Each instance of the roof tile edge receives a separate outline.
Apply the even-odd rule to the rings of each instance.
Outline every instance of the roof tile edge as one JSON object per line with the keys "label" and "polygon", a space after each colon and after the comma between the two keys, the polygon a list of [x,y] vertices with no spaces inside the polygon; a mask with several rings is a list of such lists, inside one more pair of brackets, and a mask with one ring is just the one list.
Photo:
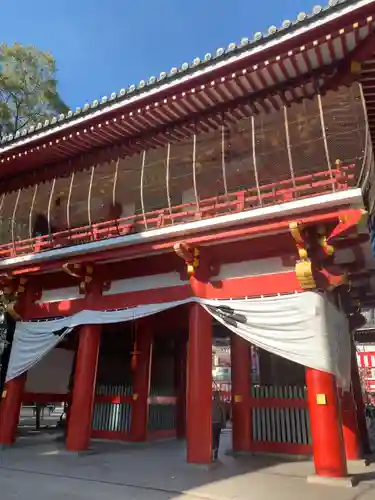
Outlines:
{"label": "roof tile edge", "polygon": [[209,52],[202,58],[196,57],[191,64],[184,62],[179,68],[174,67],[168,72],[161,72],[159,77],[152,76],[147,80],[141,80],[138,85],[129,85],[127,89],[123,88],[117,93],[113,92],[109,96],[104,96],[99,100],[95,99],[91,104],[87,103],[82,107],[78,107],[74,110],[70,110],[66,115],[62,114],[44,122],[12,134],[2,136],[0,143],[0,154],[2,148],[15,144],[21,139],[27,139],[34,134],[47,131],[54,128],[58,129],[61,124],[73,121],[84,114],[88,114],[103,110],[115,103],[124,102],[135,95],[145,93],[167,83],[172,83],[182,77],[194,73],[203,67],[222,62],[236,54],[240,54],[263,44],[270,39],[292,32],[300,28],[302,24],[306,26],[310,23],[335,11],[339,12],[342,8],[352,4],[359,3],[359,0],[329,0],[328,5],[323,7],[319,5],[314,6],[310,14],[303,12],[299,13],[294,21],[284,20],[281,27],[270,26],[266,34],[256,32],[251,41],[247,38],[242,38],[239,43],[230,43],[226,49],[218,48],[214,56]]}

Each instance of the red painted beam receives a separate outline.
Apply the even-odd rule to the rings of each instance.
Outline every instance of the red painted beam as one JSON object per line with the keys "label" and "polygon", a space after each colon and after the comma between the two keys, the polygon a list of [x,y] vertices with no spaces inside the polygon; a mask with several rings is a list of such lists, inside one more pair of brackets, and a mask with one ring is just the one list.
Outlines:
{"label": "red painted beam", "polygon": [[335,210],[330,212],[324,211],[316,211],[307,216],[293,216],[289,215],[272,222],[266,222],[262,221],[251,224],[232,227],[224,230],[220,228],[215,230],[209,229],[184,238],[182,235],[178,236],[172,236],[161,242],[148,242],[117,249],[99,251],[93,254],[84,254],[68,258],[66,257],[62,258],[57,256],[53,259],[39,265],[32,266],[16,264],[10,267],[12,274],[17,275],[47,271],[62,267],[66,262],[83,263],[94,263],[111,259],[115,260],[135,258],[152,254],[164,252],[172,253],[175,244],[183,241],[192,246],[207,245],[211,245],[228,242],[229,241],[269,235],[270,233],[285,232],[289,232],[289,220],[296,219],[305,226],[313,224],[334,222],[353,210],[343,207],[339,210]]}
{"label": "red painted beam", "polygon": [[[224,281],[213,281],[202,287],[202,298],[214,299],[256,297],[263,295],[275,295],[279,293],[303,292],[294,271],[278,274],[273,274],[231,279]],[[169,302],[187,299],[193,295],[189,285],[182,286],[111,295],[102,296],[96,304],[90,305],[90,309],[103,310],[120,309],[144,304]],[[83,297],[81,299],[42,304],[31,304],[26,310],[24,319],[32,319],[71,315],[89,307]]]}
{"label": "red painted beam", "polygon": [[[169,302],[177,300],[183,300],[191,296],[190,286],[186,285],[185,286],[148,290],[124,294],[110,295],[103,296],[97,304],[91,305],[89,309],[105,310],[126,308],[149,303],[158,303]],[[24,318],[30,319],[54,317],[59,316],[68,316],[79,312],[84,309],[88,308],[84,296],[80,299],[72,300],[64,300],[59,302],[49,303],[37,303],[31,304],[27,307]]]}
{"label": "red painted beam", "polygon": [[[211,246],[209,250],[210,261],[221,265],[225,264],[278,257],[283,260],[292,262],[295,256],[295,249],[288,233],[277,235],[277,247],[275,247],[275,236],[266,236],[257,240],[257,245],[252,245],[246,240]],[[174,254],[153,255],[136,259],[98,265],[95,271],[95,276],[99,279],[103,279],[109,281],[149,276],[173,272],[186,273],[186,268],[183,261]],[[78,286],[79,281],[64,273],[58,271],[53,273],[31,277],[30,279],[41,285],[44,290]]]}
{"label": "red painted beam", "polygon": [[22,402],[24,405],[28,405],[36,403],[43,404],[68,402],[70,399],[70,395],[67,393],[63,394],[47,393],[35,393],[25,392],[22,398]]}

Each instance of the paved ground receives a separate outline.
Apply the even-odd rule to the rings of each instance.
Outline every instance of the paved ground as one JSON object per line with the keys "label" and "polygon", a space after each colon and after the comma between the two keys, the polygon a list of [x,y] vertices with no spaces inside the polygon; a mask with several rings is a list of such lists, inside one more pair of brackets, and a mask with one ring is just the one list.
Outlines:
{"label": "paved ground", "polygon": [[310,461],[286,460],[272,457],[250,456],[234,458],[225,453],[230,447],[230,431],[225,431],[222,444],[221,463],[211,468],[200,467],[186,464],[184,442],[171,441],[144,445],[123,444],[108,442],[93,442],[92,453],[82,456],[67,454],[61,441],[56,440],[56,431],[45,431],[41,434],[29,433],[21,437],[13,448],[0,452],[0,498],[6,500],[16,499],[61,500],[68,498],[74,500],[160,500],[172,499],[191,500],[207,499],[212,500],[251,500],[269,498],[292,500],[329,500],[334,496],[341,500],[373,500],[375,496],[375,464],[368,467],[358,464],[351,467],[353,473],[360,474],[361,484],[352,490],[306,484],[305,477],[313,472],[313,465]]}

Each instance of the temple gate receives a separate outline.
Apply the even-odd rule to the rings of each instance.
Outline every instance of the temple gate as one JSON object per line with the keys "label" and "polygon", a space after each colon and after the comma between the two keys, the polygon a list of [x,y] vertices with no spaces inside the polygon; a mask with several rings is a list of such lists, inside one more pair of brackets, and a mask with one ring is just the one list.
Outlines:
{"label": "temple gate", "polygon": [[[76,453],[88,449],[92,437],[136,441],[171,437],[186,438],[187,462],[211,463],[212,349],[214,326],[226,327],[231,344],[231,407],[233,451],[313,454],[317,476],[346,477],[348,459],[359,459],[369,450],[353,333],[363,323],[361,309],[371,306],[375,296],[373,277],[375,266],[369,239],[369,223],[374,211],[374,177],[373,138],[374,26],[371,1],[364,0],[332,1],[327,8],[315,7],[312,15],[300,14],[296,23],[285,21],[279,30],[272,26],[265,37],[261,33],[165,73],[26,130],[1,138],[0,254],[2,326],[2,400],[0,410],[0,446],[10,446],[15,441],[21,402],[67,402],[66,448]],[[250,344],[260,349],[260,382],[252,384]],[[45,377],[36,376],[54,355],[55,367],[45,368]]]}

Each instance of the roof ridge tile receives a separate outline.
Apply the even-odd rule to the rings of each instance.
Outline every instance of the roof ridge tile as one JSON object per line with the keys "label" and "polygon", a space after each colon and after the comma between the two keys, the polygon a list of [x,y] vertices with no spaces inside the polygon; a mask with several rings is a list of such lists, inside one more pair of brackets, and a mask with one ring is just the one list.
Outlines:
{"label": "roof ridge tile", "polygon": [[312,9],[311,13],[301,12],[297,15],[295,21],[284,20],[279,29],[274,25],[270,26],[265,34],[261,31],[255,32],[252,39],[246,37],[242,38],[239,43],[232,42],[228,44],[227,49],[221,47],[217,49],[214,55],[207,52],[203,58],[197,57],[193,59],[192,63],[185,62],[178,68],[173,66],[169,72],[161,72],[159,77],[152,76],[145,80],[141,80],[138,85],[133,84],[129,85],[127,89],[123,88],[118,92],[112,92],[109,98],[106,94],[100,99],[95,99],[91,104],[87,103],[82,107],[78,107],[74,110],[70,110],[65,114],[61,114],[57,117],[24,129],[18,131],[14,134],[2,135],[0,142],[1,145],[6,145],[20,138],[34,133],[43,129],[49,129],[60,124],[76,117],[81,114],[100,109],[104,109],[108,104],[112,104],[115,100],[120,101],[128,96],[143,92],[157,86],[166,81],[172,81],[189,72],[193,72],[204,65],[217,63],[220,60],[224,60],[228,55],[232,55],[236,52],[241,52],[249,48],[249,46],[255,46],[270,38],[283,34],[288,30],[293,30],[302,23],[309,22],[320,15],[324,15],[343,4],[355,3],[356,0],[328,0],[328,5],[324,6],[319,5],[315,5]]}

